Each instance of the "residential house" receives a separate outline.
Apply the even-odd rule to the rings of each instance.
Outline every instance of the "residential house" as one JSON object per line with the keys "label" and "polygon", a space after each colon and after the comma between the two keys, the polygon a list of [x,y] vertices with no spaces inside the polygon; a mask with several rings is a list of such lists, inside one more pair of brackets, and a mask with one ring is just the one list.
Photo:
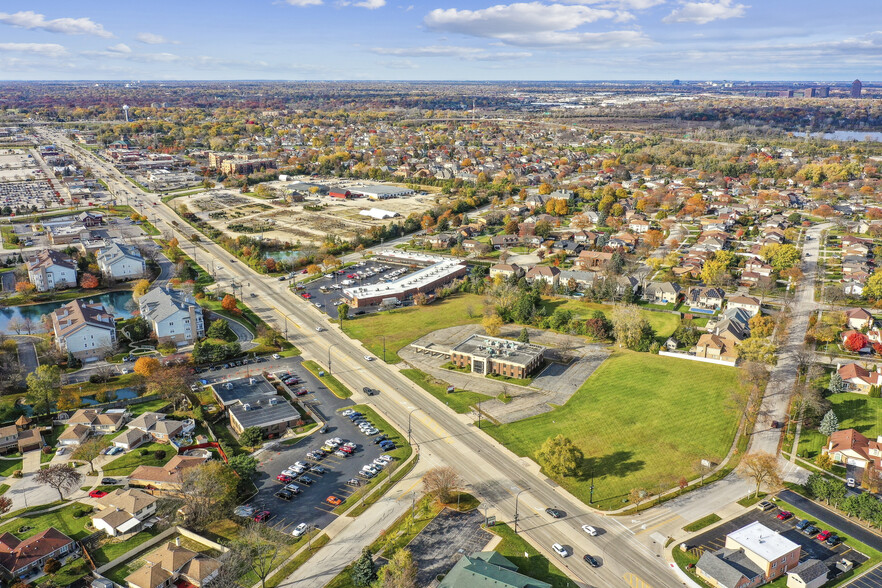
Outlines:
{"label": "residential house", "polygon": [[701,335],[696,345],[695,352],[696,357],[712,359],[732,362],[737,360],[737,353],[732,343],[723,338],[711,333],[706,333]]}
{"label": "residential house", "polygon": [[868,370],[855,363],[843,365],[837,365],[837,372],[844,382],[847,391],[852,392],[868,394],[872,386],[877,386],[882,385],[882,366],[877,367],[875,370]]}
{"label": "residential house", "polygon": [[49,559],[62,560],[69,555],[77,552],[77,546],[76,541],[54,528],[53,526],[26,539],[20,539],[8,532],[0,534],[0,570],[8,581],[14,578],[24,578],[35,573],[40,573],[45,564]]}
{"label": "residential house", "polygon": [[572,240],[577,243],[580,243],[587,246],[593,246],[596,242],[597,238],[599,234],[591,231],[583,230],[576,230],[572,236]]}
{"label": "residential house", "polygon": [[171,342],[180,346],[193,343],[205,335],[205,325],[201,308],[193,297],[182,291],[166,287],[159,287],[149,291],[138,300],[141,315],[150,325],[159,343]]}
{"label": "residential house", "polygon": [[848,327],[855,330],[862,330],[871,328],[874,323],[874,317],[870,312],[862,308],[851,308],[845,312]]}
{"label": "residential house", "polygon": [[670,282],[651,282],[646,285],[643,291],[642,299],[648,302],[656,304],[667,304],[676,303],[681,292],[681,288],[678,284]]}
{"label": "residential house", "polygon": [[525,277],[528,283],[532,283],[538,280],[544,281],[555,287],[558,286],[561,270],[556,267],[550,266],[534,266],[526,273]]}
{"label": "residential house", "polygon": [[732,342],[736,344],[739,343],[750,336],[749,322],[751,315],[743,309],[739,308],[727,308],[718,316],[716,320],[708,323],[708,331]]}
{"label": "residential house", "polygon": [[757,521],[726,535],[725,548],[715,551],[705,551],[696,565],[696,574],[714,587],[723,588],[745,588],[759,586],[772,581],[798,566],[801,552],[801,546]]}
{"label": "residential house", "polygon": [[32,429],[20,429],[18,435],[18,448],[21,453],[37,450],[41,450],[45,444],[42,437],[40,430],[36,428]]}
{"label": "residential house", "polygon": [[741,309],[747,312],[751,317],[761,312],[761,303],[759,299],[749,296],[734,296],[727,299],[727,308],[734,308]]}
{"label": "residential house", "polygon": [[36,288],[39,293],[55,289],[77,286],[77,275],[76,264],[73,259],[57,251],[47,249],[40,252],[35,256],[28,258],[26,262],[29,280]]}
{"label": "residential house", "polygon": [[489,246],[482,242],[475,240],[471,239],[467,239],[462,242],[463,249],[469,253],[483,253],[489,250]]}
{"label": "residential house", "polygon": [[614,279],[616,284],[615,289],[616,295],[620,297],[630,296],[636,294],[640,286],[639,280],[633,276],[618,276]]}
{"label": "residential house", "polygon": [[67,427],[59,436],[57,440],[59,446],[69,446],[78,445],[84,443],[91,433],[91,429],[88,425],[80,424],[75,424]]}
{"label": "residential house", "polygon": [[725,293],[721,288],[696,286],[688,289],[686,293],[686,303],[692,308],[708,309],[719,310],[722,306],[725,297]]}
{"label": "residential house", "polygon": [[826,563],[817,559],[811,558],[806,560],[788,572],[787,588],[821,588],[828,580],[829,569]]}
{"label": "residential house", "polygon": [[113,314],[107,312],[103,304],[87,302],[83,299],[76,299],[62,306],[51,313],[51,317],[56,347],[63,353],[69,353],[81,361],[94,361],[103,358],[113,352],[117,342],[115,321]]}
{"label": "residential house", "polygon": [[0,427],[0,453],[5,453],[11,450],[17,450],[18,442],[18,429],[14,424]]}
{"label": "residential house", "polygon": [[512,276],[520,277],[524,274],[524,270],[519,266],[515,264],[498,263],[490,267],[489,272],[489,277],[494,279],[497,275],[501,275],[506,279]]}
{"label": "residential house", "polygon": [[609,264],[614,254],[609,252],[591,251],[582,251],[579,255],[574,264],[579,269],[591,271],[603,271]]}
{"label": "residential house", "polygon": [[848,280],[843,282],[843,292],[847,295],[855,297],[859,297],[862,296],[866,281],[866,278],[860,280]]}
{"label": "residential house", "polygon": [[154,412],[145,412],[128,423],[129,430],[138,430],[149,435],[154,440],[158,442],[168,442],[173,438],[179,435],[184,430],[184,422],[170,419],[166,419],[166,415]]}
{"label": "residential house", "polygon": [[94,527],[100,531],[105,531],[110,537],[140,531],[145,523],[156,513],[156,505],[158,499],[138,489],[124,489],[118,488],[105,496],[96,500],[101,512],[92,515],[91,519]]}
{"label": "residential house", "polygon": [[608,247],[612,249],[624,249],[628,251],[633,251],[639,242],[639,238],[634,235],[629,233],[617,233],[610,238],[607,244]]}
{"label": "residential house", "polygon": [[647,232],[651,229],[651,225],[649,221],[641,218],[634,217],[629,221],[628,228],[632,231],[638,234],[642,234]]}
{"label": "residential house", "polygon": [[491,237],[490,242],[491,245],[494,250],[499,250],[515,246],[521,241],[519,235],[512,235],[508,234],[506,235],[498,235]]}
{"label": "residential house", "polygon": [[761,260],[753,258],[747,261],[744,266],[744,271],[758,274],[765,277],[771,276],[774,271],[772,266],[761,261]]}
{"label": "residential house", "polygon": [[152,439],[152,435],[141,429],[132,429],[130,428],[113,438],[113,445],[127,451],[136,448],[148,440]]}
{"label": "residential house", "polygon": [[139,466],[129,475],[129,485],[135,487],[143,487],[155,490],[172,492],[181,488],[182,478],[187,469],[203,464],[208,458],[203,457],[176,455],[163,466]]}
{"label": "residential house", "polygon": [[91,228],[98,227],[104,224],[104,215],[90,211],[86,211],[77,215],[76,218],[77,222],[81,223],[86,227]]}
{"label": "residential house", "polygon": [[437,588],[551,588],[550,584],[532,578],[518,572],[518,567],[505,557],[494,551],[477,552],[461,557],[450,571],[446,573]]}
{"label": "residential house", "polygon": [[147,273],[145,261],[137,247],[123,244],[113,241],[107,247],[98,251],[96,258],[100,271],[109,278],[117,280],[128,280],[145,277]]}
{"label": "residential house", "polygon": [[442,233],[430,236],[425,241],[434,249],[443,249],[452,247],[456,243],[456,239],[452,234],[446,233]]}
{"label": "residential house", "polygon": [[596,275],[594,272],[574,270],[562,270],[559,276],[559,283],[569,288],[571,279],[577,287],[574,289],[579,290],[591,287],[593,285]]}
{"label": "residential house", "polygon": [[872,461],[878,472],[882,466],[882,435],[875,440],[869,439],[854,429],[847,429],[834,432],[829,436],[827,444],[822,449],[822,453],[828,454],[834,462],[849,465],[866,468]]}
{"label": "residential house", "polygon": [[566,253],[567,256],[574,256],[579,254],[583,249],[583,245],[570,240],[558,240],[552,243],[551,248],[552,253]]}
{"label": "residential house", "polygon": [[84,425],[90,428],[91,432],[98,434],[108,434],[116,432],[121,427],[125,420],[124,414],[120,413],[101,413],[94,409],[78,409],[67,421],[67,425]]}
{"label": "residential house", "polygon": [[217,577],[221,564],[218,560],[182,547],[179,538],[173,543],[169,543],[143,557],[145,564],[124,579],[129,588],[163,588],[173,586],[194,586],[198,587],[207,586]]}

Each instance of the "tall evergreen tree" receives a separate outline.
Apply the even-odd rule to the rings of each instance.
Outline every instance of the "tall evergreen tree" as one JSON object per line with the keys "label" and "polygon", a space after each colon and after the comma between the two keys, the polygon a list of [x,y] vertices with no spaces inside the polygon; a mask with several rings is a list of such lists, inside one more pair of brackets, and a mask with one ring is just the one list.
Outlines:
{"label": "tall evergreen tree", "polygon": [[839,420],[832,409],[825,414],[820,423],[819,430],[823,435],[828,436],[839,430]]}

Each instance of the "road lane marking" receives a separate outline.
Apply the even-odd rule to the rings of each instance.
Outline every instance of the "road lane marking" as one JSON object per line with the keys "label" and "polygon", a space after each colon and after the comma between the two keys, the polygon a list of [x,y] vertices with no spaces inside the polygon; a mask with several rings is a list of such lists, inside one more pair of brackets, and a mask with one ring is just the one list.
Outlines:
{"label": "road lane marking", "polygon": [[675,520],[682,517],[678,515],[674,514],[674,515],[664,519],[661,521],[647,528],[645,524],[641,526],[640,530],[634,534],[638,534],[650,532]]}
{"label": "road lane marking", "polygon": [[650,584],[646,582],[636,575],[632,573],[626,573],[623,577],[628,584],[633,588],[652,588]]}

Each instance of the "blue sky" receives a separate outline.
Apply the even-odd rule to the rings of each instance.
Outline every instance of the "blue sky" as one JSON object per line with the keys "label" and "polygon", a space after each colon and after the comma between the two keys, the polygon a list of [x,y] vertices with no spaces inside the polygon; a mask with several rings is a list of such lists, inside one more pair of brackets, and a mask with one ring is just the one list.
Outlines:
{"label": "blue sky", "polygon": [[609,79],[868,80],[882,80],[882,2],[875,0],[842,0],[834,4],[820,0],[552,0],[502,3],[455,0],[407,1],[391,0],[214,0],[154,0],[150,2],[80,0],[76,2],[7,0],[0,5],[0,79],[36,80],[79,79],[156,80],[171,79],[396,80],[582,80]]}

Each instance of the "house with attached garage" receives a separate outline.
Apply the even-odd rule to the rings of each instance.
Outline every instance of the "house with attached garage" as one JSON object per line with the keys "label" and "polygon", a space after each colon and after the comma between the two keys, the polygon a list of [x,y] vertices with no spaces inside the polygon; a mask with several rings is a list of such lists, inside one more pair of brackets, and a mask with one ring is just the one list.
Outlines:
{"label": "house with attached garage", "polygon": [[126,577],[125,581],[129,588],[162,588],[174,586],[183,588],[209,586],[217,576],[222,564],[216,559],[182,547],[179,536],[174,543],[166,544],[143,557],[144,565]]}
{"label": "house with attached garage", "polygon": [[557,288],[561,271],[557,268],[552,266],[534,266],[526,273],[525,277],[528,283],[533,283],[536,281],[543,281]]}
{"label": "house with attached garage", "polygon": [[150,324],[159,344],[170,342],[180,346],[193,343],[205,335],[205,326],[202,310],[193,297],[182,291],[166,287],[159,287],[149,291],[138,300],[141,316]]}
{"label": "house with attached garage", "polygon": [[154,440],[158,442],[167,442],[171,439],[179,435],[184,429],[185,423],[182,421],[167,419],[163,413],[145,412],[128,423],[129,430],[137,430],[148,435]]}
{"label": "house with attached garage", "polygon": [[85,362],[101,359],[113,352],[117,342],[115,321],[113,314],[109,313],[101,303],[89,303],[82,299],[76,299],[62,306],[50,314],[55,338],[55,344],[60,352],[72,354],[76,358]]}
{"label": "house with attached garage", "polygon": [[700,287],[696,286],[688,289],[686,293],[686,303],[692,308],[710,309],[719,310],[722,306],[725,299],[725,292],[721,288],[711,287]]}
{"label": "house with attached garage", "polygon": [[842,379],[845,385],[846,391],[860,393],[868,394],[872,386],[877,386],[882,385],[882,366],[871,371],[855,363],[843,365],[837,364],[837,373]]}
{"label": "house with attached garage", "polygon": [[862,308],[851,308],[845,312],[847,325],[851,329],[859,330],[868,329],[872,327],[874,323],[874,317],[870,312]]}
{"label": "house with attached garage", "polygon": [[62,561],[68,556],[78,551],[77,544],[74,540],[55,528],[51,527],[26,539],[20,539],[8,532],[0,535],[0,574],[8,580],[15,578],[25,578],[35,573],[40,573],[49,558]]}
{"label": "house with attached garage", "polygon": [[682,288],[678,284],[670,282],[650,282],[645,287],[642,295],[642,299],[648,302],[656,304],[666,304],[675,303],[678,299]]}
{"label": "house with attached garage", "polygon": [[866,468],[872,461],[878,472],[882,466],[882,435],[875,440],[869,439],[854,429],[846,429],[835,432],[829,436],[827,444],[822,449],[822,453],[828,454],[834,462]]}
{"label": "house with attached garage", "polygon": [[489,272],[490,278],[495,278],[498,274],[508,279],[512,276],[520,277],[524,275],[524,270],[516,264],[511,264],[499,263],[490,267]]}
{"label": "house with attached garage", "polygon": [[106,277],[117,280],[130,280],[144,277],[146,273],[146,263],[137,247],[116,242],[112,242],[109,246],[98,251],[96,258],[99,268]]}
{"label": "house with attached garage", "polygon": [[746,311],[751,317],[761,312],[761,303],[759,299],[749,296],[734,296],[727,299],[727,309],[740,309]]}
{"label": "house with attached garage", "polygon": [[102,413],[94,409],[79,409],[67,420],[67,424],[72,425],[80,424],[89,427],[92,432],[98,434],[108,434],[116,432],[122,426],[125,421],[125,415],[119,412],[109,413]]}
{"label": "house with attached garage", "polygon": [[94,527],[100,531],[105,531],[110,537],[139,531],[144,525],[156,512],[156,505],[158,499],[138,489],[123,489],[119,488],[96,500],[101,512],[92,515],[91,519]]}

